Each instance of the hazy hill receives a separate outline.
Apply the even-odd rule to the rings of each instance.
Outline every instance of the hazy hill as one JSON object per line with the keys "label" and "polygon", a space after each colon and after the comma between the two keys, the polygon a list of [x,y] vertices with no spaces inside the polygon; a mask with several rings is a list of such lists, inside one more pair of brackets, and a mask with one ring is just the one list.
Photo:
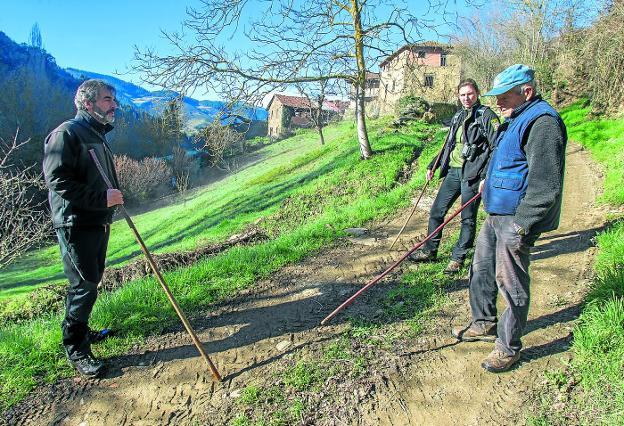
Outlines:
{"label": "hazy hill", "polygon": [[[178,93],[164,90],[151,92],[139,86],[112,76],[67,67],[66,71],[78,79],[87,78],[97,78],[105,80],[117,88],[117,95],[121,102],[154,115],[159,115],[170,101],[178,97]],[[185,131],[191,132],[212,122],[216,116],[220,114],[228,115],[228,107],[226,102],[213,100],[198,100],[188,97],[183,97],[183,112],[185,120]],[[266,109],[258,107],[246,107],[236,113],[254,121],[266,121],[268,116]],[[224,119],[224,124],[228,124]]]}

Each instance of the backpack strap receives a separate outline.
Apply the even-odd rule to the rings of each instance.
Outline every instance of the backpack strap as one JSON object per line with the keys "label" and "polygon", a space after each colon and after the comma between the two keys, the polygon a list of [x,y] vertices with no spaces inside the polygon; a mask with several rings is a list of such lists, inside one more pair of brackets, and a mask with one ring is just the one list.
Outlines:
{"label": "backpack strap", "polygon": [[486,127],[484,114],[488,107],[483,105],[480,105],[476,112],[475,122],[476,121],[477,122],[479,129],[481,135],[487,140],[488,140],[488,136],[486,131]]}

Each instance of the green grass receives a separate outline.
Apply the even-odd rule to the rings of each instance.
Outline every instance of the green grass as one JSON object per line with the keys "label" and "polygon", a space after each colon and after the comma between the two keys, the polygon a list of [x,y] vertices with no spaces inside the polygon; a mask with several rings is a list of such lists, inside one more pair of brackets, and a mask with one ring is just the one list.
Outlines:
{"label": "green grass", "polygon": [[603,201],[616,205],[624,204],[624,155],[624,119],[600,119],[592,120],[587,118],[592,108],[584,102],[579,102],[562,110],[561,115],[567,126],[569,138],[589,149],[594,159],[605,168],[605,172]]}
{"label": "green grass", "polygon": [[[402,133],[386,132],[382,121],[371,126],[372,144],[376,153],[371,160],[359,161],[355,125],[342,123],[327,130],[327,145],[320,148],[313,132],[303,133],[285,141],[265,147],[264,162],[250,167],[196,194],[188,201],[136,217],[136,224],[151,248],[157,251],[187,250],[206,242],[223,239],[258,218],[265,217],[263,224],[273,237],[267,241],[256,245],[233,248],[217,256],[203,260],[189,267],[165,273],[165,278],[183,309],[191,314],[254,284],[258,280],[267,277],[284,265],[298,261],[340,238],[344,228],[363,225],[372,220],[384,217],[409,203],[409,194],[422,183],[424,174],[420,169],[409,182],[401,186],[395,180],[415,152],[423,148],[424,165],[429,161],[442,141],[443,133],[437,132],[434,143],[426,144],[422,138],[433,133],[424,125],[416,125]],[[0,328],[0,408],[7,408],[20,400],[39,383],[47,383],[73,372],[64,364],[58,331],[61,318],[59,314]],[[92,327],[111,327],[120,331],[120,337],[110,339],[98,350],[99,355],[110,356],[122,354],[132,344],[177,322],[176,317],[154,279],[148,278],[129,283],[113,293],[104,294],[98,299],[91,318]],[[126,262],[136,255],[136,244],[130,241],[124,223],[115,223],[109,254],[112,265]],[[18,270],[30,268],[39,280],[45,274],[34,266],[53,249],[47,249],[34,254],[11,270],[2,273],[3,279],[16,276]],[[280,167],[279,175],[272,171]]]}
{"label": "green grass", "polygon": [[[563,425],[567,424],[608,425],[621,425],[624,418],[624,219],[615,217],[609,228],[597,237],[598,252],[594,268],[596,274],[577,325],[574,330],[574,340],[572,346],[573,357],[571,363],[564,370],[549,372],[546,378],[549,386],[541,396],[542,404],[540,414],[529,416],[529,423],[535,425]],[[583,103],[578,103],[562,111],[562,116],[567,124],[570,138],[586,147],[605,171],[603,202],[621,208],[624,204],[624,119],[588,119],[589,108]]]}
{"label": "green grass", "polygon": [[[279,207],[280,203],[300,187],[326,173],[338,160],[354,156],[358,146],[352,143],[353,128],[348,122],[327,129],[327,138],[333,142],[321,149],[312,132],[308,132],[265,147],[253,154],[261,157],[260,161],[224,178],[217,183],[189,193],[179,203],[132,217],[146,244],[153,253],[160,253],[188,250],[222,240],[240,230],[257,219],[266,216]],[[47,284],[64,281],[58,247],[55,243],[49,247],[29,253],[19,261],[0,271],[0,300],[29,292],[34,288]],[[107,254],[107,267],[119,267],[143,255],[125,221],[121,220],[114,223],[111,230],[112,235]]]}

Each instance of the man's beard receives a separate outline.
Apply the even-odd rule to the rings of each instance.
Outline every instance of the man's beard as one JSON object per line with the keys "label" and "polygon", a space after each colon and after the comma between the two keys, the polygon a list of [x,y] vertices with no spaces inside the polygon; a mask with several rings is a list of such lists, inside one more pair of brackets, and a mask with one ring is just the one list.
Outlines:
{"label": "man's beard", "polygon": [[[95,105],[93,105],[93,108],[92,113],[98,121],[99,121],[104,124],[112,124],[115,120],[114,110],[110,110],[106,112]],[[109,115],[112,111],[112,115],[110,117]]]}

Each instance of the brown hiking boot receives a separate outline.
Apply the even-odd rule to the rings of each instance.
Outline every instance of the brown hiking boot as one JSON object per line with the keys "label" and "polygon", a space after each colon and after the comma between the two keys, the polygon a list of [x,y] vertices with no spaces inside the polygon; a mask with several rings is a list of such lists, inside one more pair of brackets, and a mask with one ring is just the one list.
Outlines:
{"label": "brown hiking boot", "polygon": [[446,267],[443,272],[448,275],[456,274],[456,273],[460,272],[461,269],[463,265],[464,264],[454,260],[451,260]]}
{"label": "brown hiking boot", "polygon": [[461,341],[471,342],[472,341],[479,341],[494,342],[496,339],[496,323],[472,323],[467,326],[455,327],[452,330],[452,335]]}
{"label": "brown hiking boot", "polygon": [[503,372],[509,370],[520,358],[520,352],[518,352],[512,356],[509,355],[497,348],[495,348],[482,363],[481,366],[488,371],[495,373]]}
{"label": "brown hiking boot", "polygon": [[423,249],[419,249],[409,255],[408,259],[411,261],[416,262],[430,262],[435,260],[437,256],[437,253],[427,250]]}

